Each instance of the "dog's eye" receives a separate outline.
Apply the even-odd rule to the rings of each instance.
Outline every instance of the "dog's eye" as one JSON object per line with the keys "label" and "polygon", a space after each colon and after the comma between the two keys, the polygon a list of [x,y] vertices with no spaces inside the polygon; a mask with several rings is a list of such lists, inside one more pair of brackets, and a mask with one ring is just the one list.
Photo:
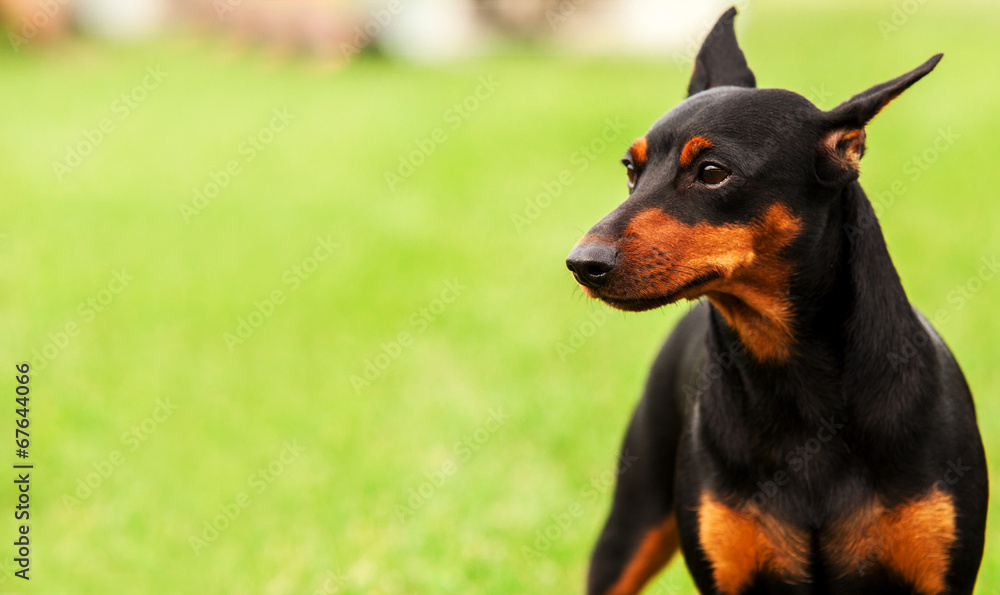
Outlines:
{"label": "dog's eye", "polygon": [[634,164],[627,160],[623,160],[623,164],[626,166],[628,178],[628,188],[630,192],[634,189],[636,184],[637,178],[637,173]]}
{"label": "dog's eye", "polygon": [[711,164],[705,164],[700,169],[698,175],[698,179],[702,182],[708,185],[716,185],[721,183],[729,177],[729,172],[719,166]]}

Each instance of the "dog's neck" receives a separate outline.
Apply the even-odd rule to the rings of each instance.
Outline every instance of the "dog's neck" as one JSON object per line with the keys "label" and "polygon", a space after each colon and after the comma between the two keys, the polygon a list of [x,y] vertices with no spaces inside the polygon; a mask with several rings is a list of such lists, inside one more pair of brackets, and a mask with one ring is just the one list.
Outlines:
{"label": "dog's neck", "polygon": [[[724,441],[731,446],[733,456],[751,457],[756,435],[773,435],[779,428],[793,436],[807,435],[831,420],[852,424],[851,431],[864,435],[885,427],[904,433],[909,425],[900,419],[920,404],[921,384],[932,380],[934,352],[926,340],[926,330],[910,305],[892,262],[871,204],[856,181],[840,192],[840,209],[832,209],[821,233],[810,239],[813,261],[798,263],[791,292],[794,340],[789,358],[781,362],[760,362],[749,347],[733,350],[740,337],[727,324],[725,318],[714,306],[708,344],[714,360],[734,362],[720,371],[726,380],[714,383],[716,390],[707,396],[706,409],[718,407],[725,411],[716,422],[721,433],[723,426],[739,427],[747,436]],[[912,350],[914,343],[925,345],[924,349]]]}

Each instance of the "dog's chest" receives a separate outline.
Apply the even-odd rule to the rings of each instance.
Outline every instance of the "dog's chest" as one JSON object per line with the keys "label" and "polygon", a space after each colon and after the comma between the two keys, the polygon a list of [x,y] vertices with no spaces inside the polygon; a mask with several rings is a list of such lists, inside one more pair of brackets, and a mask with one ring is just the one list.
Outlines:
{"label": "dog's chest", "polygon": [[949,552],[956,539],[954,506],[950,495],[937,490],[888,509],[874,500],[843,514],[817,531],[786,523],[752,504],[731,507],[706,490],[702,495],[698,507],[698,540],[711,566],[716,589],[728,595],[738,595],[763,578],[775,579],[788,584],[815,584],[817,569],[822,568],[821,574],[830,585],[841,581],[864,582],[866,577],[889,575],[895,581],[925,595],[944,592],[949,560]]}

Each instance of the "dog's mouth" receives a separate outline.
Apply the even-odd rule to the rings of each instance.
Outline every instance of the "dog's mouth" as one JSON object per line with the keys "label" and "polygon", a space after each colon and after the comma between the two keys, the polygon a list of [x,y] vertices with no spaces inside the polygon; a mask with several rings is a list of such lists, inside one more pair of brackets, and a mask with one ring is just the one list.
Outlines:
{"label": "dog's mouth", "polygon": [[717,271],[711,271],[700,275],[686,282],[680,286],[667,292],[653,295],[627,296],[616,295],[605,288],[592,289],[588,292],[594,297],[603,301],[612,307],[623,311],[638,312],[650,310],[674,303],[684,299],[695,299],[703,294],[703,286],[722,277],[721,273]]}

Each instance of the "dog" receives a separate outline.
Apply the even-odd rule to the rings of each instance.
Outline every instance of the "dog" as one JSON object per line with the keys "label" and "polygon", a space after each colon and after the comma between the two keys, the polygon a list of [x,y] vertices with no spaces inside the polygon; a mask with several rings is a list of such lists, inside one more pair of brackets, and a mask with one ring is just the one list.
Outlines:
{"label": "dog", "polygon": [[683,300],[700,300],[678,324],[656,358],[621,449],[636,461],[618,477],[610,515],[593,551],[586,588],[593,595],[637,594],[679,549],[700,592],[716,594],[785,593],[938,595],[972,593],[983,553],[988,494],[987,468],[970,389],[948,347],[906,297],[871,205],[858,182],[868,122],[891,101],[931,71],[942,57],[939,53],[914,70],[862,92],[827,112],[790,90],[758,89],[733,30],[734,8],[720,18],[699,50],[686,97],[629,147],[623,160],[628,176],[628,198],[593,227],[572,250],[565,262],[585,294],[623,311],[645,311]]}

